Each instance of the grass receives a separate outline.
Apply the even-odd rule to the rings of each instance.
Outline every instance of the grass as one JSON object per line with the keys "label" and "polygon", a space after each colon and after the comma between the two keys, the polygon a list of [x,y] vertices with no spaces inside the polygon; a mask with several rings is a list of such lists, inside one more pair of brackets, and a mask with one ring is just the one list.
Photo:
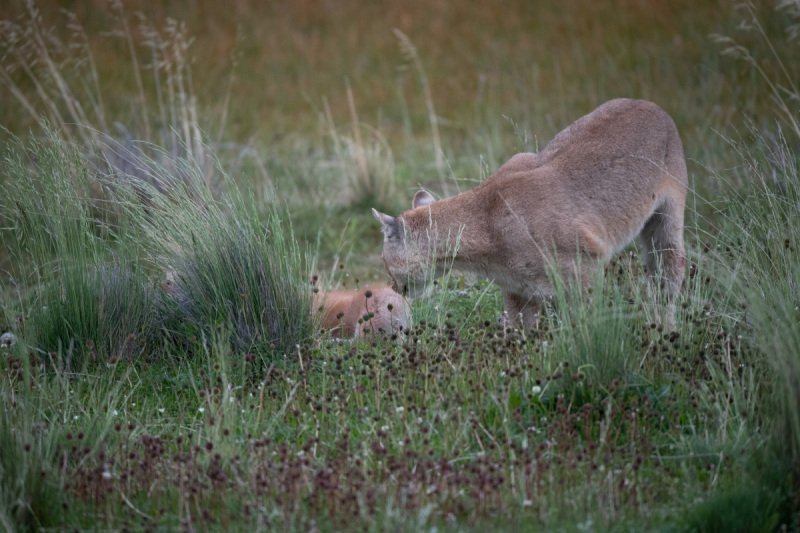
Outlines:
{"label": "grass", "polygon": [[[134,3],[97,8],[77,3],[71,16],[29,3],[4,4],[2,79],[3,171],[0,176],[0,332],[13,331],[17,342],[0,352],[0,523],[5,529],[412,530],[792,530],[799,527],[800,433],[798,303],[798,151],[795,5],[671,2],[663,7],[622,0],[612,4],[574,3],[565,8],[510,1],[503,11],[489,5],[342,2],[330,11],[301,1],[281,9],[245,1],[226,11],[212,5],[148,4],[145,17]],[[635,255],[626,250],[594,278],[591,291],[582,295],[565,279],[536,332],[498,327],[502,299],[494,286],[449,272],[430,295],[413,303],[414,326],[401,344],[370,339],[343,343],[313,335],[309,278],[319,273],[323,287],[352,287],[384,277],[379,259],[380,234],[368,208],[400,212],[420,183],[448,195],[473,186],[514,151],[535,148],[602,100],[620,95],[652,98],[676,117],[692,174],[687,232],[689,265],[673,328],[664,329]]]}

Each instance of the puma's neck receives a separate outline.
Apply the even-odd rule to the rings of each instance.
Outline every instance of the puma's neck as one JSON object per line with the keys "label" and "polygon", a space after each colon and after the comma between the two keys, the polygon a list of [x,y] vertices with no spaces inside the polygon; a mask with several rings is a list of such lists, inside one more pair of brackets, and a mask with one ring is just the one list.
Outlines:
{"label": "puma's neck", "polygon": [[401,215],[407,238],[421,247],[433,250],[437,260],[452,259],[459,261],[478,261],[493,253],[485,202],[481,201],[480,196],[474,189],[406,212]]}

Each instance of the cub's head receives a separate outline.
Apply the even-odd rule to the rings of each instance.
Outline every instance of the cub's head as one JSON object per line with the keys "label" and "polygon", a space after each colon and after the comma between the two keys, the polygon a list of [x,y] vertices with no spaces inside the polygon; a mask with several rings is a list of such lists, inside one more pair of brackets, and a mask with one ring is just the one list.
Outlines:
{"label": "cub's head", "polygon": [[[403,215],[394,217],[372,209],[373,216],[381,223],[384,237],[383,251],[381,256],[387,271],[391,277],[393,282],[392,288],[397,292],[412,298],[420,296],[425,290],[426,280],[429,276],[429,245],[424,232],[416,232],[407,226],[407,222]],[[412,204],[412,209],[429,205],[436,200],[427,191],[421,190],[415,194]]]}

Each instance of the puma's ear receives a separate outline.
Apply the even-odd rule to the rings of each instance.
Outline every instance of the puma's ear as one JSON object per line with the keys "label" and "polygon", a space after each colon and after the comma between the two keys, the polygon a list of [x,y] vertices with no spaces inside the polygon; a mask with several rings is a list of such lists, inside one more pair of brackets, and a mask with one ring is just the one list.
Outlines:
{"label": "puma's ear", "polygon": [[419,190],[414,196],[412,203],[412,208],[416,208],[428,205],[436,201],[434,197],[427,191],[423,190]]}
{"label": "puma's ear", "polygon": [[373,216],[382,224],[382,231],[388,239],[400,237],[400,224],[397,218],[380,212],[373,208],[372,211]]}

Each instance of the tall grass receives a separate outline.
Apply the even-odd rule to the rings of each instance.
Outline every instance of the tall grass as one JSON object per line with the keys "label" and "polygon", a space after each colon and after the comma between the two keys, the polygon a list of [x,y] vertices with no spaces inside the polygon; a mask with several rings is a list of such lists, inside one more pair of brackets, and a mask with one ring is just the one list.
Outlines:
{"label": "tall grass", "polygon": [[[104,360],[157,355],[166,345],[188,346],[225,328],[231,331],[231,340],[238,351],[259,349],[267,353],[287,352],[308,336],[311,322],[304,259],[278,206],[271,209],[265,219],[233,188],[218,201],[203,180],[204,170],[185,159],[173,158],[170,167],[161,166],[165,153],[158,160],[146,158],[141,152],[127,152],[126,157],[135,157],[137,176],[147,175],[149,182],[131,178],[114,169],[105,177],[95,176],[96,166],[77,149],[53,134],[42,140],[16,143],[6,154],[8,183],[3,201],[3,225],[18,282],[27,289],[19,295],[16,311],[24,316],[24,329],[17,332],[46,358],[52,353],[67,361],[67,368],[81,368],[87,356]],[[103,186],[102,200],[93,198],[91,185]],[[118,151],[121,145],[109,142]]]}
{"label": "tall grass", "polygon": [[15,20],[4,20],[0,26],[0,33],[3,37],[3,61],[0,67],[0,79],[18,106],[38,126],[56,130],[70,144],[80,144],[88,154],[103,147],[104,136],[114,135],[122,141],[141,139],[162,147],[174,155],[181,154],[200,163],[206,154],[198,118],[188,51],[190,42],[184,26],[176,20],[168,20],[161,29],[140,13],[135,26],[131,22],[131,16],[119,1],[110,2],[110,13],[115,24],[107,35],[122,42],[135,82],[135,103],[127,112],[127,120],[114,116],[114,112],[107,108],[108,95],[104,93],[98,72],[96,53],[80,20],[70,12],[62,12],[67,32],[58,31],[49,25],[35,1],[26,0],[22,16]]}
{"label": "tall grass", "polygon": [[[286,216],[278,206],[258,206],[239,192],[216,163],[215,150],[203,141],[190,69],[189,42],[184,25],[169,19],[161,28],[139,13],[135,25],[119,1],[112,4],[113,36],[123,41],[135,83],[137,100],[127,126],[112,118],[87,33],[76,17],[67,13],[69,39],[48,26],[35,3],[26,1],[24,14],[19,21],[3,21],[0,31],[5,37],[1,69],[3,85],[46,135],[42,141],[12,142],[5,157],[9,171],[4,175],[3,226],[9,266],[21,286],[34,287],[18,293],[14,312],[24,317],[29,341],[43,354],[58,353],[72,362],[74,352],[107,358],[130,358],[145,352],[152,355],[170,344],[185,347],[226,327],[237,350],[261,348],[270,352],[290,350],[307,335],[309,310],[301,280],[308,277]],[[167,276],[179,284],[166,286]]]}
{"label": "tall grass", "polygon": [[[774,442],[779,456],[790,463],[793,478],[789,483],[795,493],[800,485],[800,383],[800,329],[799,313],[800,293],[798,264],[800,253],[797,238],[800,233],[800,133],[797,106],[800,96],[797,66],[781,52],[781,43],[795,40],[800,17],[797,2],[779,2],[775,9],[785,17],[781,37],[769,33],[761,12],[750,2],[741,7],[744,17],[742,26],[756,41],[744,44],[728,37],[716,37],[727,46],[723,51],[745,63],[758,75],[774,105],[766,125],[751,129],[750,135],[733,143],[742,162],[741,172],[751,185],[731,192],[732,198],[722,219],[724,226],[720,233],[721,263],[736,282],[747,311],[745,318],[752,327],[755,343],[771,371],[766,377],[775,385],[763,400],[775,410],[772,420],[775,425]],[[794,495],[791,505],[798,505]]]}
{"label": "tall grass", "polygon": [[[6,407],[0,415],[0,524],[8,531],[24,529],[30,530],[55,526],[60,522],[63,502],[61,481],[58,477],[56,444],[60,436],[57,430],[48,431],[47,424],[42,418],[43,413],[36,408],[45,403],[39,392],[32,394],[33,390],[28,383],[23,383],[16,390],[5,380],[2,389],[2,401]],[[39,438],[29,438],[35,435]]]}
{"label": "tall grass", "polygon": [[720,247],[724,249],[721,262],[736,281],[743,305],[747,307],[746,319],[752,328],[755,342],[763,356],[763,363],[771,369],[769,378],[775,382],[770,394],[764,399],[775,408],[776,441],[797,469],[800,446],[800,388],[800,367],[799,318],[800,293],[798,263],[800,259],[797,237],[800,233],[800,160],[783,136],[756,135],[755,145],[743,149],[742,156],[753,184],[750,190],[736,192],[725,217],[726,224],[720,239]]}
{"label": "tall grass", "polygon": [[[310,332],[310,296],[305,258],[294,238],[291,227],[281,206],[272,206],[262,218],[254,202],[232,186],[219,201],[201,180],[203,170],[185,162],[184,172],[194,178],[175,180],[171,173],[160,167],[160,159],[145,159],[140,156],[138,161],[149,168],[148,173],[156,177],[155,187],[147,188],[136,184],[127,190],[126,212],[141,232],[133,243],[160,273],[162,286],[167,296],[166,304],[174,322],[170,327],[189,328],[183,333],[189,337],[209,336],[208,326],[213,324],[230,329],[235,349],[246,351],[260,348],[272,352],[288,352]],[[143,194],[147,197],[146,209],[135,201],[136,194]]]}
{"label": "tall grass", "polygon": [[32,342],[45,358],[52,352],[66,358],[67,366],[82,364],[84,354],[101,352],[103,357],[129,357],[145,348],[143,343],[152,333],[152,314],[158,296],[148,284],[136,258],[119,241],[128,229],[124,221],[116,216],[83,154],[51,132],[40,140],[14,141],[3,155],[6,172],[5,195],[1,202],[3,238],[11,258],[11,274],[23,291],[17,293],[16,311],[22,318],[20,336]]}

